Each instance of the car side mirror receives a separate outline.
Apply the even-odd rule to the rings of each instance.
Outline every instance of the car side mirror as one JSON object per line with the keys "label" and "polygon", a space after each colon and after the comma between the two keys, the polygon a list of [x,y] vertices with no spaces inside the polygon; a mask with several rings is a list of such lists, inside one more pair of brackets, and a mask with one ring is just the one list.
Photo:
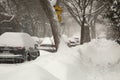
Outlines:
{"label": "car side mirror", "polygon": [[35,44],[34,46],[36,50],[38,46],[38,45],[39,44]]}

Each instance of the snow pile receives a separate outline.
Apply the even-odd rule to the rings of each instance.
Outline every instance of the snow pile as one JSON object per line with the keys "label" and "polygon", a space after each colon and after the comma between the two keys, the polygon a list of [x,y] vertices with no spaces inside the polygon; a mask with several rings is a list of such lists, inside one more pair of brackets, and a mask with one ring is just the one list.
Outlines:
{"label": "snow pile", "polygon": [[[119,80],[120,78],[119,74],[120,70],[119,67],[120,67],[119,63],[118,65],[116,65],[119,61],[120,56],[119,53],[120,48],[118,44],[114,42],[109,40],[103,39],[92,40],[92,42],[84,44],[84,45],[79,46],[76,48],[71,48],[67,47],[65,41],[66,43],[66,38],[64,39],[65,38],[61,39],[61,42],[59,46],[58,52],[54,54],[50,54],[48,55],[42,56],[37,59],[35,64],[36,64],[48,71],[48,72],[52,74],[56,77],[61,80],[96,80]],[[114,65],[111,67],[106,67],[104,68],[100,66],[111,66],[109,65]],[[98,65],[96,66],[92,66],[92,64]],[[77,51],[79,48],[79,52]]]}
{"label": "snow pile", "polygon": [[80,50],[79,51],[81,55],[81,58],[84,59],[82,60],[87,62],[89,63],[93,63],[91,64],[95,65],[99,66],[97,65],[102,66],[112,66],[118,63],[119,63],[120,59],[120,45],[113,41],[104,39],[95,39],[97,40],[93,40],[89,43],[83,44],[85,45],[80,46]]}
{"label": "snow pile", "polygon": [[77,77],[78,79],[77,79],[74,77],[72,76],[74,76],[73,73],[73,71],[76,76],[75,72],[79,70],[77,69],[80,69],[80,66],[75,66],[80,63],[80,59],[79,61],[80,56],[78,52],[71,49],[67,46],[65,42],[66,42],[66,38],[62,38],[60,43],[59,48],[57,53],[54,53],[47,56],[48,55],[43,56],[38,58],[37,61],[40,61],[36,63],[37,65],[39,62],[39,67],[40,66],[46,70],[50,73],[54,75],[56,77],[61,80],[78,80],[79,78]]}
{"label": "snow pile", "polygon": [[27,64],[15,65],[2,65],[1,63],[0,71],[1,69],[0,73],[1,77],[0,75],[0,80],[60,80],[58,79],[51,74],[50,73],[39,66],[35,65],[31,64],[33,65],[29,64],[25,63]]}

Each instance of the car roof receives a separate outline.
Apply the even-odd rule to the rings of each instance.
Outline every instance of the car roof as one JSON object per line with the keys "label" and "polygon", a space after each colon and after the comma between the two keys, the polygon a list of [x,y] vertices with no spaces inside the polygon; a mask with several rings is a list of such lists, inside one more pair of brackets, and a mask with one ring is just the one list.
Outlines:
{"label": "car roof", "polygon": [[7,32],[3,33],[0,37],[0,46],[5,46],[3,45],[10,46],[15,46],[13,47],[19,46],[28,48],[29,47],[34,47],[35,42],[31,37],[29,34],[21,32]]}

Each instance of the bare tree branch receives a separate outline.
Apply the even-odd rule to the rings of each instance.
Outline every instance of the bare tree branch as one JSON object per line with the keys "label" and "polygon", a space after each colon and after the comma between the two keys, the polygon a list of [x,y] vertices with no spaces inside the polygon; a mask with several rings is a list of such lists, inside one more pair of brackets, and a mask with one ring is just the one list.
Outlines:
{"label": "bare tree branch", "polygon": [[93,15],[104,8],[106,5],[105,3],[104,5],[103,5],[97,9],[93,12],[88,14],[86,14],[86,16],[91,15]]}
{"label": "bare tree branch", "polygon": [[0,23],[6,22],[10,22],[14,19],[15,15],[10,15],[6,13],[0,13],[2,15],[6,17],[11,17],[9,20],[5,20],[7,19],[1,21]]}
{"label": "bare tree branch", "polygon": [[[75,6],[71,1],[69,5],[69,3],[65,3],[67,7],[71,8],[71,9],[74,14],[74,15],[78,16],[76,15],[79,15],[79,12],[76,6]],[[72,5],[75,10],[72,9],[71,6]],[[71,5],[70,6],[70,4],[71,4]]]}
{"label": "bare tree branch", "polygon": [[75,15],[72,9],[66,4],[64,5],[66,5],[68,10],[73,17],[77,22],[80,26],[81,24],[80,20],[78,20],[77,15]]}

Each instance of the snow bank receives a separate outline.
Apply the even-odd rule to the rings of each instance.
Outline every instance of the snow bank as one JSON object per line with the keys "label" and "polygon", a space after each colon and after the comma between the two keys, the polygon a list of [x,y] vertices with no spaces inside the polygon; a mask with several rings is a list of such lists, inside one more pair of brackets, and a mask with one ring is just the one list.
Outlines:
{"label": "snow bank", "polygon": [[0,70],[0,80],[60,80],[58,79],[48,72],[40,67],[40,66],[28,64],[26,63],[27,64],[17,65],[1,65]]}
{"label": "snow bank", "polygon": [[[60,45],[60,46],[57,53],[43,57],[38,59],[39,61],[39,65],[52,74],[61,80],[96,80],[119,80],[120,78],[119,74],[120,70],[119,68],[120,66],[118,63],[119,63],[120,55],[120,46],[116,43],[112,41],[104,39],[99,39],[93,40],[89,43],[87,43],[83,45],[79,46],[75,49],[67,47],[65,41],[64,43],[64,39],[62,39]],[[118,68],[114,68],[118,65],[119,65]],[[79,49],[79,54],[77,50],[77,49]],[[96,66],[93,66],[94,65]]]}
{"label": "snow bank", "polygon": [[[40,66],[46,70],[50,73],[57,77],[58,79],[63,80],[74,80],[76,79],[74,76],[74,79],[72,76],[71,76],[75,69],[73,68],[76,68],[76,72],[79,68],[74,67],[74,65],[80,64],[79,63],[80,59],[79,61],[80,56],[78,52],[71,49],[67,46],[65,42],[66,42],[66,38],[62,38],[60,43],[59,48],[57,53],[53,53],[48,55],[42,56],[37,59],[37,61],[40,61],[35,63],[38,64],[39,62],[39,66]],[[70,79],[71,77],[72,77],[72,79]]]}
{"label": "snow bank", "polygon": [[95,39],[97,40],[93,40],[89,43],[83,44],[85,45],[80,46],[80,50],[79,51],[81,55],[81,57],[83,60],[84,61],[89,62],[87,63],[91,63],[95,65],[104,66],[112,66],[118,63],[119,63],[120,59],[120,45],[113,41],[104,39]]}
{"label": "snow bank", "polygon": [[[53,54],[51,54],[39,57],[36,61],[36,65],[37,64],[46,70],[50,73],[57,77],[58,79],[63,80],[119,80],[120,78],[120,70],[119,68],[120,66],[119,61],[120,57],[119,52],[120,52],[120,48],[118,44],[112,41],[104,39],[101,39],[93,40],[89,43],[84,44],[84,45],[79,46],[75,48],[71,48],[67,47],[65,41],[66,39],[62,38],[64,39],[61,39],[61,42],[57,53]],[[108,66],[109,67],[104,67],[104,66]],[[79,53],[78,51],[79,49]],[[117,68],[115,67],[117,66]],[[94,65],[96,66],[93,66]]]}

